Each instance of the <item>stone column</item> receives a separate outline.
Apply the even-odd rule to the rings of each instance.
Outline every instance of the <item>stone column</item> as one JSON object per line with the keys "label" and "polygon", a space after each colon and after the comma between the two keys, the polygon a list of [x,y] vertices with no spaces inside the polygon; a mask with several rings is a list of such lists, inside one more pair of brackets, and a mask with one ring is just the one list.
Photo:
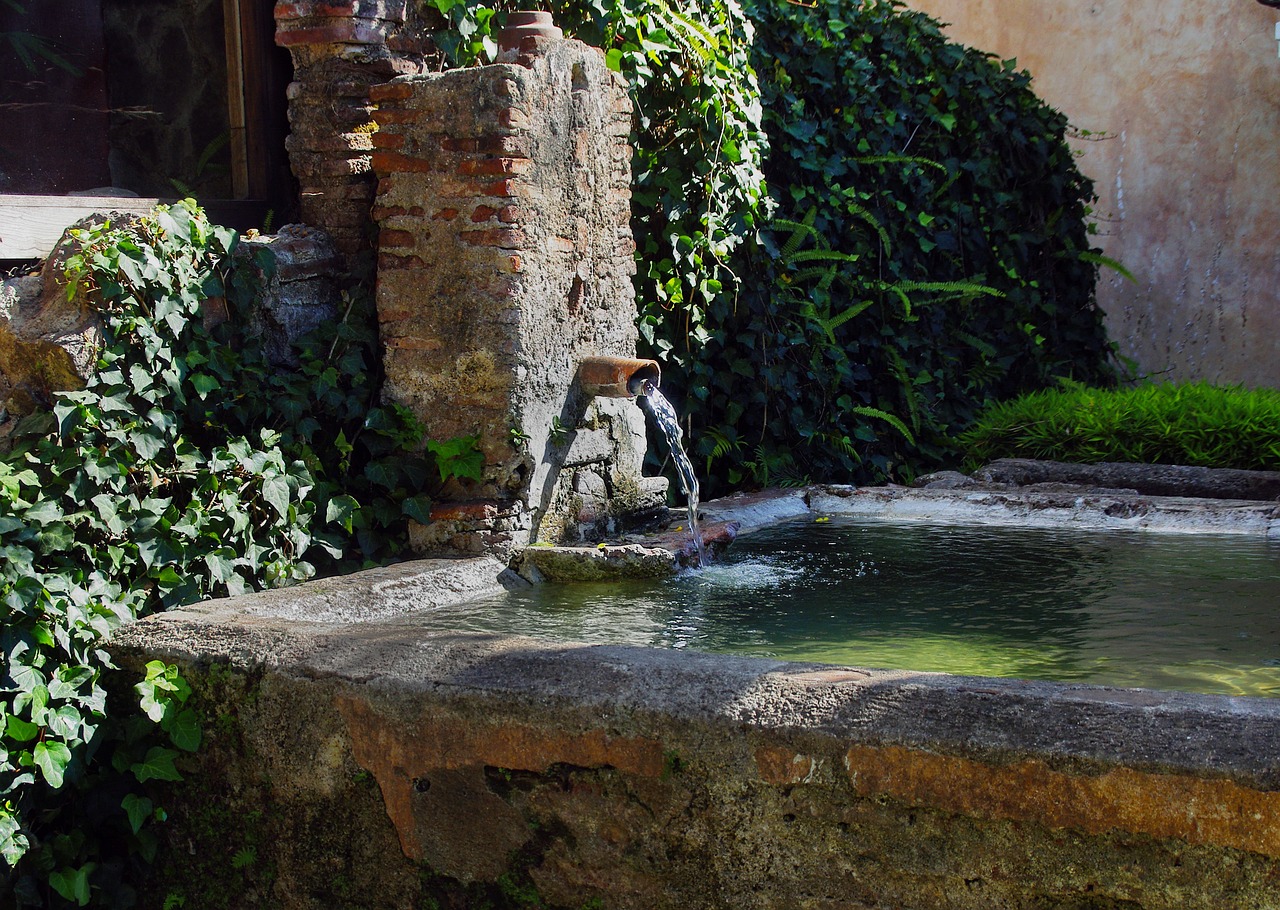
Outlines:
{"label": "stone column", "polygon": [[660,510],[665,479],[643,479],[644,417],[631,399],[588,399],[575,379],[580,360],[591,355],[635,356],[634,245],[630,230],[630,104],[624,87],[597,50],[572,40],[526,39],[513,63],[398,78],[371,91],[377,110],[372,163],[379,180],[374,216],[379,228],[377,303],[387,371],[384,397],[414,410],[434,440],[474,435],[484,456],[484,481],[449,484],[429,526],[414,530],[418,551],[508,552],[532,539],[560,542],[611,530],[622,517]]}

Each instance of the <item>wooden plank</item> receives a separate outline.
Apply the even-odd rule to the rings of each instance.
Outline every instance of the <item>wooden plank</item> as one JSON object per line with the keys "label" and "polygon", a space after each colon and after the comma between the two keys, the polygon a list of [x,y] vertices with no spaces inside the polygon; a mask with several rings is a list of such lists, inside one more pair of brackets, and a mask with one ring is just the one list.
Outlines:
{"label": "wooden plank", "polygon": [[102,196],[49,196],[0,194],[0,259],[32,259],[47,256],[68,226],[89,215],[100,212],[147,213],[161,200],[155,198]]}
{"label": "wooden plank", "polygon": [[[139,197],[91,196],[45,196],[0,194],[0,260],[21,260],[42,258],[48,255],[67,227],[90,214],[108,212],[148,214],[157,203],[171,203],[177,200]],[[242,231],[262,227],[270,206],[263,199],[247,200],[211,200],[201,203],[212,222]]]}
{"label": "wooden plank", "polygon": [[287,112],[287,89],[294,76],[289,51],[275,45],[275,25],[273,0],[237,0],[240,11],[241,54],[244,70],[242,81],[247,148],[249,198],[268,200],[279,214],[285,209],[296,210],[294,182],[284,141],[289,131]]}
{"label": "wooden plank", "polygon": [[227,96],[232,188],[234,198],[245,198],[249,192],[249,166],[250,157],[246,113],[246,76],[242,21],[243,17],[240,0],[223,0],[227,82]]}

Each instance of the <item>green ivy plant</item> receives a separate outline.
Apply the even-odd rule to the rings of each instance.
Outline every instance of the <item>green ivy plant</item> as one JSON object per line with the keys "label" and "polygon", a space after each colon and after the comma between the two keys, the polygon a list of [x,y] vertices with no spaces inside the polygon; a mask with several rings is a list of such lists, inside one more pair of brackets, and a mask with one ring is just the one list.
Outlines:
{"label": "green ivy plant", "polygon": [[[160,208],[134,224],[103,223],[78,233],[80,252],[68,259],[68,294],[103,313],[105,336],[96,371],[83,390],[61,394],[52,409],[21,421],[0,464],[0,779],[0,854],[7,869],[3,886],[20,907],[127,902],[129,872],[155,850],[148,826],[162,816],[132,785],[180,775],[180,752],[199,746],[198,718],[184,705],[188,691],[172,667],[152,664],[137,689],[136,713],[122,696],[108,697],[110,659],[102,643],[120,625],[160,608],[304,580],[318,573],[397,557],[408,518],[426,516],[438,476],[472,469],[474,443],[455,442],[440,465],[424,452],[420,429],[405,410],[377,404],[378,358],[366,290],[351,288],[344,317],[305,341],[296,371],[268,362],[262,340],[247,332],[250,308],[275,262],[267,249],[238,254],[236,233],[210,223],[193,202]],[[224,299],[231,319],[207,329],[204,312],[212,298]]]}
{"label": "green ivy plant", "polygon": [[822,0],[801,4],[748,0],[744,9],[756,28],[752,59],[759,76],[771,152],[763,168],[777,211],[760,229],[760,244],[743,244],[731,267],[754,278],[735,298],[717,300],[704,316],[709,338],[696,352],[663,370],[671,385],[682,388],[697,450],[709,463],[709,490],[785,477],[863,482],[902,479],[957,456],[953,438],[987,402],[1069,377],[1103,384],[1111,379],[1110,350],[1093,294],[1099,260],[1087,233],[1092,186],[1076,167],[1066,139],[1067,120],[1033,95],[1026,72],[949,41],[930,18],[883,0]]}

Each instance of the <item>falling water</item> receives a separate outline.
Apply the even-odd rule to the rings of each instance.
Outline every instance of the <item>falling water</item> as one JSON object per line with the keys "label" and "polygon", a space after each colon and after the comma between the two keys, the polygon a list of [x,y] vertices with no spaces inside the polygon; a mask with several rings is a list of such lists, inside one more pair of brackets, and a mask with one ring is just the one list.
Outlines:
{"label": "falling water", "polygon": [[697,550],[700,567],[707,564],[706,552],[698,526],[699,484],[692,464],[683,447],[678,417],[672,405],[652,382],[646,381],[642,384],[640,401],[666,438],[672,458],[676,466],[679,483],[688,503],[689,526]]}

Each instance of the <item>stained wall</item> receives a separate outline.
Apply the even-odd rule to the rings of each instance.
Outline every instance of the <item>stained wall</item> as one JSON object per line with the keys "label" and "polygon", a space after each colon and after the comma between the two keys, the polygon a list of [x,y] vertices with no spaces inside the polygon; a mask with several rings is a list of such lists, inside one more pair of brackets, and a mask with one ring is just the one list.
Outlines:
{"label": "stained wall", "polygon": [[1064,3],[1057,0],[907,0],[907,5],[951,23],[946,32],[955,39],[1017,62],[1033,74],[1035,90],[1089,137],[1076,139],[1081,169],[1097,183],[1098,246],[1133,272],[1136,282],[1104,269],[1098,298],[1122,355],[1135,359],[1142,373],[1158,378],[1280,387],[1280,164],[1276,152],[1280,126],[1280,69],[1275,28],[1280,12],[1249,0],[1209,3],[1162,0],[1099,0]]}

